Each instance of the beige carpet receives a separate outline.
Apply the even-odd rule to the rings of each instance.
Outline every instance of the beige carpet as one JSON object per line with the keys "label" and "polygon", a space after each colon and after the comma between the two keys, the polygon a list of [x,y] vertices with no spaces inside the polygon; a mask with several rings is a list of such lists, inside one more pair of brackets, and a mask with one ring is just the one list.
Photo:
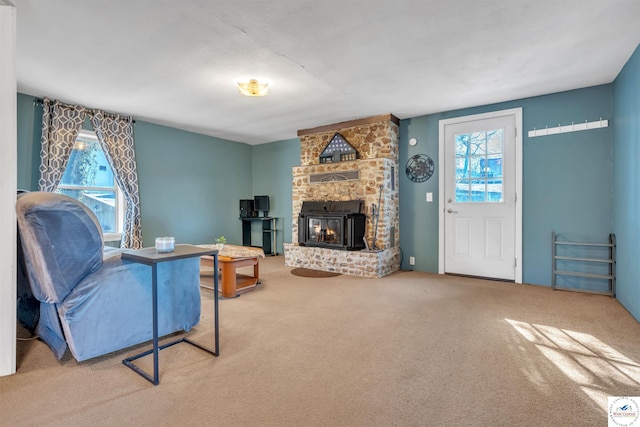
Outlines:
{"label": "beige carpet", "polygon": [[[18,341],[18,374],[0,378],[0,425],[125,426],[433,426],[607,426],[607,396],[640,395],[640,326],[615,299],[603,296],[551,290],[547,288],[404,271],[376,280],[344,276],[314,279],[294,277],[279,256],[259,261],[263,286],[236,299],[220,300],[221,354],[218,359],[184,343],[160,352],[160,386],[154,387],[120,362],[148,344],[77,364],[68,354],[60,363],[41,341]],[[203,317],[200,326],[189,335],[198,340],[211,340],[212,292],[203,291]],[[139,363],[149,368],[150,359]]]}

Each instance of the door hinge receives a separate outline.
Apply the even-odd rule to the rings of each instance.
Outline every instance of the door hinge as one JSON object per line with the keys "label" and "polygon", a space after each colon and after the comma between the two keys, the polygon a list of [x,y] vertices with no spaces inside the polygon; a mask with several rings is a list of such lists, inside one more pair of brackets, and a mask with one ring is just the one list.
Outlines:
{"label": "door hinge", "polygon": [[517,267],[517,258],[514,258],[514,267]]}

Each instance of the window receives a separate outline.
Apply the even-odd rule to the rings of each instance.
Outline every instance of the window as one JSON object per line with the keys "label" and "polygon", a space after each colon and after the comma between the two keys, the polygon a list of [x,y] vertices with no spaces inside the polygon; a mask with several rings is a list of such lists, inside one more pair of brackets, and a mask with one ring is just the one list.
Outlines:
{"label": "window", "polygon": [[95,213],[102,228],[105,241],[112,241],[121,239],[124,205],[124,199],[115,181],[113,172],[109,164],[94,132],[81,130],[77,138],[64,173],[58,186],[56,192],[79,200]]}
{"label": "window", "polygon": [[503,129],[496,129],[490,131],[456,135],[456,202],[503,202],[503,183],[502,166],[504,146]]}

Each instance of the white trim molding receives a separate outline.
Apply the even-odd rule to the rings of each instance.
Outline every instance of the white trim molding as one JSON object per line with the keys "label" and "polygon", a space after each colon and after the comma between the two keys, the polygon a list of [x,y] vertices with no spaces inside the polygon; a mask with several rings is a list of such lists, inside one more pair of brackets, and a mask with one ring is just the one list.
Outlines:
{"label": "white trim molding", "polygon": [[4,153],[0,157],[0,237],[0,307],[0,376],[16,373],[16,273],[17,269],[16,252],[16,221],[15,206],[17,186],[17,116],[16,107],[17,97],[16,74],[16,8],[4,0],[0,0],[0,150]]}

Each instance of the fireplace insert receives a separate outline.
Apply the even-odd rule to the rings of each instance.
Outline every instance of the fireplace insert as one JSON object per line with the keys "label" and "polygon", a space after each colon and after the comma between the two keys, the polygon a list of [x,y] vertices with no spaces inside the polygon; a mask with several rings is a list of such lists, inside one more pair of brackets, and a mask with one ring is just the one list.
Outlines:
{"label": "fireplace insert", "polygon": [[301,246],[323,247],[344,250],[359,250],[364,249],[364,238],[366,223],[366,215],[362,213],[363,201],[359,200],[352,201],[328,201],[324,202],[314,201],[304,201],[299,215],[298,228],[298,241]]}

